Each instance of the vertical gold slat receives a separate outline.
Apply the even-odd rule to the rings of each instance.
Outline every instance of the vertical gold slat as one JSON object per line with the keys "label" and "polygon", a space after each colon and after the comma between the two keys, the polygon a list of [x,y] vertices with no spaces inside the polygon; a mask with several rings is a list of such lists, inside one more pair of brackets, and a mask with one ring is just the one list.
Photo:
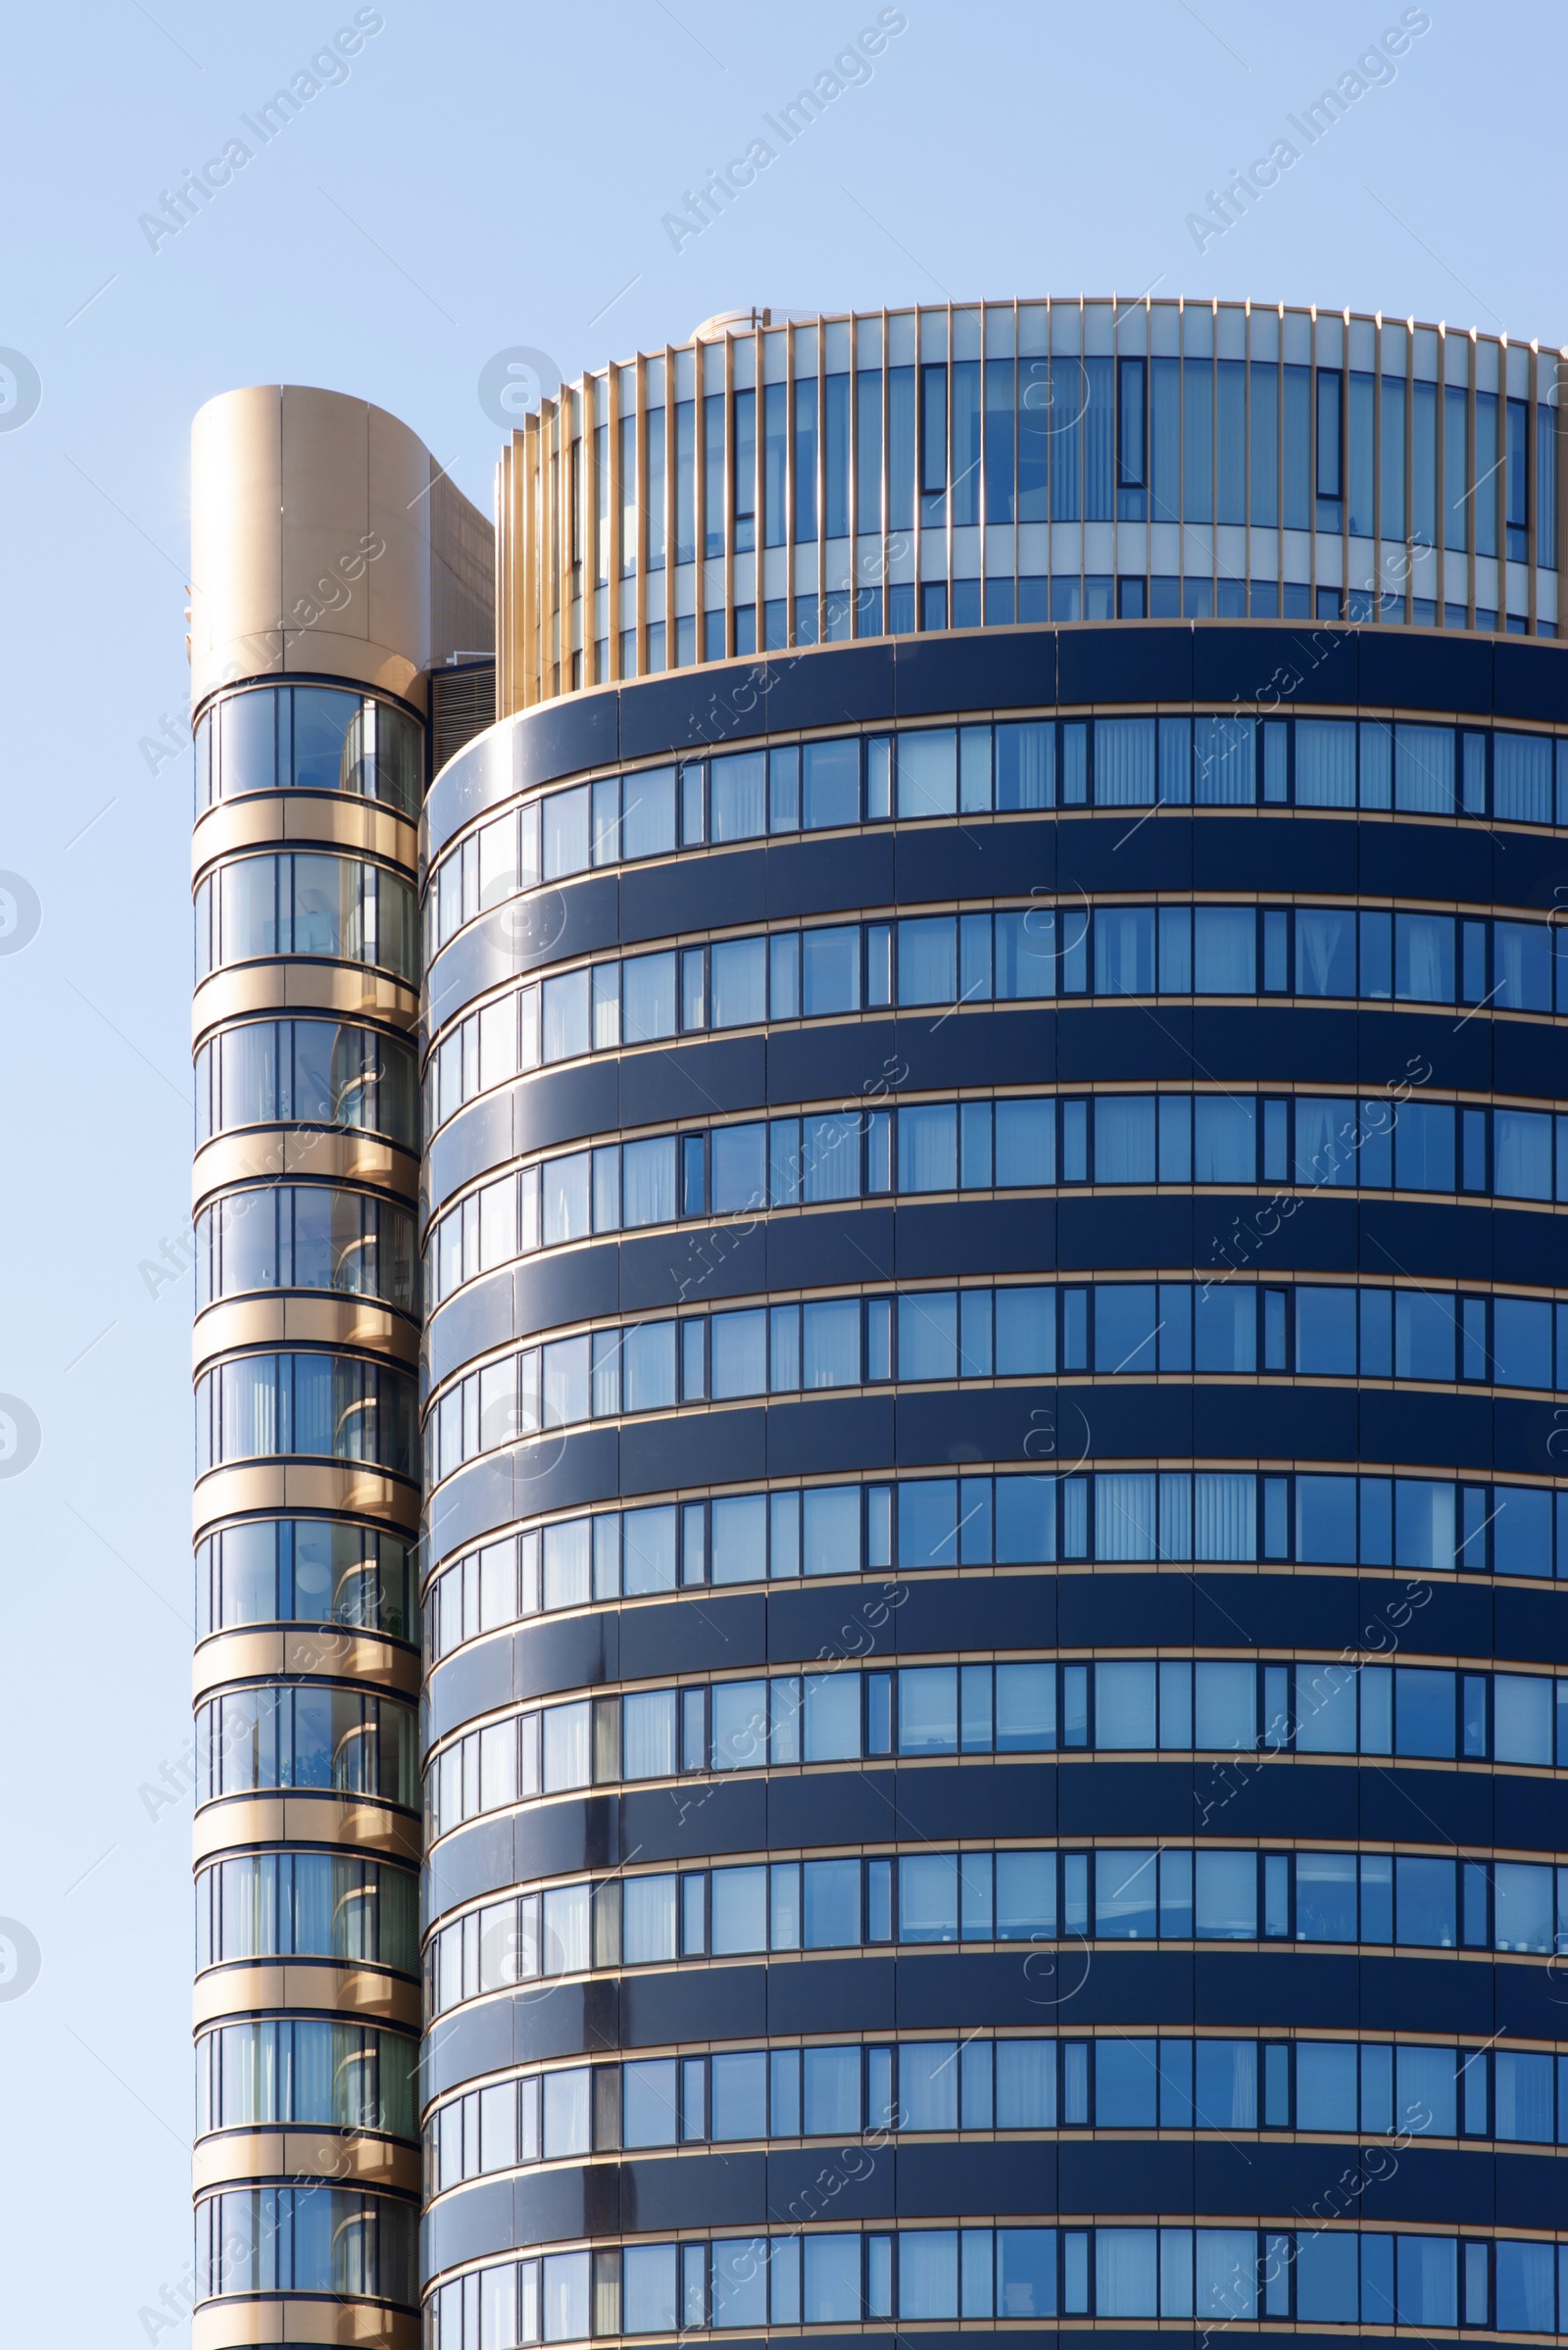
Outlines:
{"label": "vertical gold slat", "polygon": [[675,522],[676,431],[676,393],[674,352],[667,342],[663,349],[664,412],[664,468],[662,498],[662,502],[664,550],[665,671],[676,666],[675,568],[677,552]]}
{"label": "vertical gold slat", "polygon": [[508,527],[509,496],[509,451],[504,447],[497,464],[495,476],[496,555],[495,588],[497,675],[496,680],[496,713],[498,718],[507,714],[510,708],[511,648],[510,643],[510,597],[511,552]]}
{"label": "vertical gold slat", "polygon": [[1348,308],[1342,315],[1341,411],[1340,416],[1340,461],[1342,526],[1342,549],[1340,606],[1342,617],[1348,614],[1350,578],[1350,353],[1351,314]]}
{"label": "vertical gold slat", "polygon": [[1383,580],[1381,558],[1381,514],[1382,456],[1381,416],[1382,356],[1382,320],[1380,313],[1373,318],[1373,355],[1371,410],[1372,455],[1372,505],[1371,527],[1374,552],[1373,570],[1373,620],[1375,625],[1382,621]]}
{"label": "vertical gold slat", "polygon": [[1546,389],[1551,393],[1551,440],[1556,450],[1556,630],[1559,638],[1568,625],[1568,611],[1563,611],[1563,550],[1568,544],[1568,463],[1562,463],[1568,454],[1563,445],[1563,364],[1557,353],[1545,353]]}
{"label": "vertical gold slat", "polygon": [[647,674],[647,627],[648,492],[647,469],[648,463],[647,418],[648,399],[646,359],[639,353],[635,359],[635,412],[634,444],[635,488],[634,590],[636,664],[639,676]]}
{"label": "vertical gold slat", "polygon": [[1404,413],[1404,545],[1406,558],[1405,598],[1405,616],[1407,623],[1413,623],[1414,563],[1413,559],[1414,537],[1414,385],[1415,336],[1413,322],[1408,318],[1405,322],[1406,351],[1403,399]]}
{"label": "vertical gold slat", "polygon": [[[785,500],[783,556],[785,560],[785,644],[795,644],[795,327],[785,318]],[[764,424],[766,386],[763,381],[766,333],[757,328],[757,649],[760,655],[767,638],[764,617],[766,548],[766,428]],[[818,318],[818,347],[820,343],[820,322]]]}
{"label": "vertical gold slat", "polygon": [[1534,635],[1538,612],[1537,575],[1539,550],[1536,526],[1535,406],[1540,374],[1540,352],[1533,344],[1529,352],[1526,374],[1526,439],[1525,448],[1527,592],[1527,631]]}
{"label": "vertical gold slat", "polygon": [[582,492],[582,562],[584,608],[584,684],[595,685],[605,682],[597,666],[597,602],[599,562],[598,480],[595,435],[599,420],[600,394],[597,377],[586,373],[583,379],[582,432],[583,444]]}
{"label": "vertical gold slat", "polygon": [[1286,415],[1285,382],[1285,339],[1286,306],[1282,302],[1275,307],[1276,321],[1276,390],[1275,448],[1276,487],[1275,501],[1276,534],[1277,600],[1282,618],[1284,613],[1285,569],[1284,561],[1286,534],[1285,473]]}
{"label": "vertical gold slat", "polygon": [[606,521],[607,541],[607,649],[610,678],[621,678],[620,652],[620,524],[621,503],[620,460],[620,400],[618,367],[612,363],[607,369],[607,470],[609,482]]}
{"label": "vertical gold slat", "polygon": [[816,640],[819,645],[824,640],[828,592],[826,582],[827,518],[826,512],[826,392],[827,370],[826,344],[827,320],[819,316],[816,324],[816,359],[817,392],[815,449],[816,576]]}
{"label": "vertical gold slat", "polygon": [[1469,376],[1466,405],[1466,489],[1470,511],[1467,531],[1467,626],[1475,627],[1478,519],[1481,494],[1477,482],[1477,404],[1480,343],[1473,327],[1469,335]]}
{"label": "vertical gold slat", "polygon": [[722,658],[728,658],[735,644],[734,526],[736,468],[734,337],[725,331],[722,340],[723,362],[723,462],[722,472],[723,606],[724,610]]}
{"label": "vertical gold slat", "polygon": [[694,427],[693,481],[696,661],[700,663],[707,658],[705,641],[707,511],[706,414],[705,345],[694,335],[690,344],[694,365]]}
{"label": "vertical gold slat", "polygon": [[555,407],[551,403],[541,403],[539,425],[540,451],[539,547],[540,564],[540,612],[539,657],[541,701],[550,699],[557,619],[557,592],[554,528],[558,460]]}
{"label": "vertical gold slat", "polygon": [[536,415],[528,414],[523,428],[519,529],[523,560],[522,648],[520,667],[523,707],[530,707],[538,701],[537,671],[538,559],[536,529],[536,490],[538,452],[538,420]]}

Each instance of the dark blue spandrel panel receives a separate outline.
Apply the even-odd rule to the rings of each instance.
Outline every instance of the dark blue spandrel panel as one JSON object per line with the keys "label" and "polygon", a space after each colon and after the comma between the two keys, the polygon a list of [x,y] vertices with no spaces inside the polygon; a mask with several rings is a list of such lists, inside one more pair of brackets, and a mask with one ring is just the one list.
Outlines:
{"label": "dark blue spandrel panel", "polygon": [[1360,637],[1360,690],[1358,699],[1371,709],[1417,709],[1483,716],[1493,709],[1494,645],[1486,636],[1467,637],[1447,629],[1441,634],[1419,629],[1370,630]]}
{"label": "dark blue spandrel panel", "polygon": [[640,869],[634,865],[623,869],[619,878],[621,939],[628,944],[722,925],[764,920],[768,911],[768,852],[760,846],[687,857]]}
{"label": "dark blue spandrel panel", "polygon": [[898,642],[896,670],[898,712],[901,719],[946,714],[1050,707],[1056,699],[1056,635],[1044,629],[1018,633],[988,630],[983,634],[907,639]]}
{"label": "dark blue spandrel panel", "polygon": [[1079,627],[1062,631],[1057,642],[1057,692],[1062,705],[1190,700],[1193,694],[1194,631],[1186,627],[1130,629]]}

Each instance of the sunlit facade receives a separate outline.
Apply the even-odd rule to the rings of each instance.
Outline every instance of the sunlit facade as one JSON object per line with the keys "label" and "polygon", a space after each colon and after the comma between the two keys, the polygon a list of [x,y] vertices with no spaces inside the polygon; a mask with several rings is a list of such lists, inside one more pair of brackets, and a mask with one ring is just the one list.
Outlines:
{"label": "sunlit facade", "polygon": [[1554,882],[1568,792],[1568,691],[1557,630],[1557,355],[1432,327],[1285,309],[1072,302],[773,322],[747,315],[567,388],[513,438],[501,474],[498,721],[436,775],[424,818],[426,2314],[431,2349],[683,2333],[1288,2329],[1534,2335],[1559,2329],[1560,1920],[1568,1922],[1558,1598],[1568,1529],[1554,1432],[1568,1390],[1556,1232],[1568,1172]]}
{"label": "sunlit facade", "polygon": [[569,689],[797,646],[987,626],[1119,618],[1324,618],[1552,635],[1556,629],[1561,489],[1555,451],[1561,355],[1492,336],[1343,312],[1156,299],[944,306],[769,323],[770,313],[742,313],[711,322],[688,343],[585,376],[527,419],[502,465],[501,709],[522,708]]}
{"label": "sunlit facade", "polygon": [[[454,2350],[689,2336],[986,2334],[1567,2336],[1568,1679],[1557,1584],[1568,1581],[1568,967],[1556,916],[1568,806],[1568,657],[1558,643],[1559,353],[1438,327],[1302,310],[1157,302],[1001,304],[813,319],[744,313],[565,388],[513,434],[498,479],[494,723],[488,722],[479,518],[451,508],[421,561],[472,596],[368,629],[383,650],[213,666],[198,708],[198,1097],[267,1099],[289,1151],[342,1151],[369,1116],[385,1156],[257,1176],[199,1141],[198,1571],[271,1645],[204,1617],[199,1691],[215,1772],[323,1750],[326,1682],[341,1831],[289,1804],[264,1823],[216,1782],[197,1817],[204,1866],[377,1866],[402,1939],[374,1965],[408,2094],[370,2117],[367,2050],[333,2041],[331,2205],[303,2191],[280,2104],[285,2031],[371,2024],[340,1981],[201,1959],[203,2237],[202,2350],[345,2339]],[[352,1622],[352,1659],[323,1673],[287,1625],[326,1614],[298,1527],[316,1513],[419,1622]],[[383,1040],[302,1110],[298,1031],[327,1006]],[[256,1524],[294,1517],[294,1598],[256,1575]]]}
{"label": "sunlit facade", "polygon": [[434,661],[489,629],[488,533],[407,428],[365,403],[304,389],[262,387],[220,397],[198,415],[193,439],[194,1019],[196,1933],[194,2178],[197,2350],[357,2341],[412,2350],[418,2337],[418,950],[416,880]]}

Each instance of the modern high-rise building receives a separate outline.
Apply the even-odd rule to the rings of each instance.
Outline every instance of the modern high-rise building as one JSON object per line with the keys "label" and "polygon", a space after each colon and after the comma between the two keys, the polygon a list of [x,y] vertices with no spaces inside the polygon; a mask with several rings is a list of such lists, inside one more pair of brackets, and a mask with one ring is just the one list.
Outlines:
{"label": "modern high-rise building", "polygon": [[502,455],[492,600],[488,528],[403,426],[360,402],[289,388],[228,394],[197,419],[194,653],[197,759],[198,2350],[340,2342],[458,2350],[696,2334],[1374,2332],[1568,2334],[1568,657],[1558,637],[1563,354],[1434,326],[1283,308],[1070,301],[801,318],[743,312],[545,399]]}

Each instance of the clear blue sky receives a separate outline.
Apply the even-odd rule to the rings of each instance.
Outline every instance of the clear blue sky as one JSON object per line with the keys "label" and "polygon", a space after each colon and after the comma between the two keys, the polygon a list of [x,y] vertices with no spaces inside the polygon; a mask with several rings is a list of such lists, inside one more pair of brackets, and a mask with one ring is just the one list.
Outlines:
{"label": "clear blue sky", "polygon": [[248,382],[300,381],[368,396],[408,420],[487,512],[499,433],[477,402],[479,371],[499,348],[537,346],[570,375],[743,304],[810,309],[994,295],[1191,292],[1410,313],[1560,345],[1568,335],[1561,241],[1568,17],[1540,0],[1431,0],[1430,27],[1240,222],[1200,249],[1186,217],[1276,139],[1402,12],[1393,0],[1200,0],[1065,8],[1040,0],[905,0],[906,30],[713,224],[676,249],[662,220],[877,17],[861,0],[801,0],[770,10],[727,0],[602,0],[592,10],[391,0],[345,81],[322,89],[192,222],[152,249],[138,218],[232,138],[356,11],[324,0],[246,8],[204,0],[91,0],[11,19],[3,95],[9,230],[0,274],[0,346],[24,352],[42,384],[37,414],[0,438],[6,695],[0,867],[25,877],[42,918],[19,953],[0,909],[5,1225],[0,1388],[36,1413],[42,1445],[25,1473],[0,1477],[0,1567],[7,1605],[0,1911],[36,1936],[42,1971],[23,1997],[0,1998],[11,2332],[69,2350],[189,2341],[151,2315],[189,2262],[189,1316],[188,1281],[151,1287],[143,1271],[188,1218],[189,755],[158,756],[183,725],[189,417],[214,393]]}

